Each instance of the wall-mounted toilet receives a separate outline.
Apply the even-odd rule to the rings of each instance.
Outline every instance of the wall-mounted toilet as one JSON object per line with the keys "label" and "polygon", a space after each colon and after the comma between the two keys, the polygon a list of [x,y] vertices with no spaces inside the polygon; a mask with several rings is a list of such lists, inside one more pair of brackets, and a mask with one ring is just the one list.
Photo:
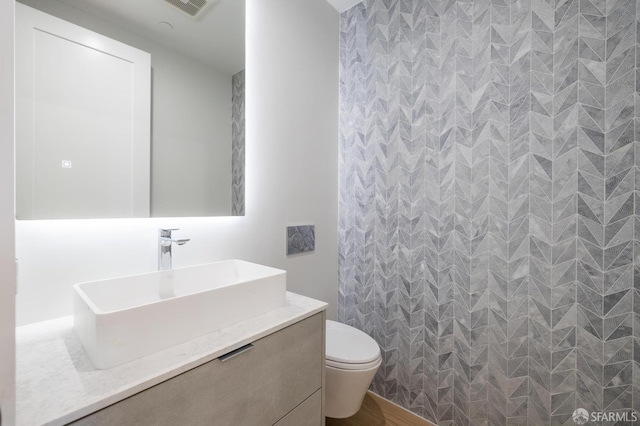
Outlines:
{"label": "wall-mounted toilet", "polygon": [[360,408],[366,393],[381,363],[380,349],[376,341],[360,330],[342,323],[326,320],[326,375],[325,416],[335,418],[345,418],[354,415]]}

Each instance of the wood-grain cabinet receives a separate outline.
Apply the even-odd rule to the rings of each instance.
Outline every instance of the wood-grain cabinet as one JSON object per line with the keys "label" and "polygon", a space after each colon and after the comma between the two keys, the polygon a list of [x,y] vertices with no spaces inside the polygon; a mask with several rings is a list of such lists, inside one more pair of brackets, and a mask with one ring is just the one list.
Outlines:
{"label": "wood-grain cabinet", "polygon": [[146,426],[188,426],[192,425],[249,426],[273,425],[282,426],[319,426],[324,424],[322,390],[324,370],[324,311],[256,341],[228,355],[213,360],[72,423],[75,426]]}

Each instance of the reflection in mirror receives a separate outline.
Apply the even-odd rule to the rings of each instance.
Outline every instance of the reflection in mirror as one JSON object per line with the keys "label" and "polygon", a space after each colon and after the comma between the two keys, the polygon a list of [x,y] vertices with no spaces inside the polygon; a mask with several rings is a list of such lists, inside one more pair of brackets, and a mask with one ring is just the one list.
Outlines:
{"label": "reflection in mirror", "polygon": [[[244,24],[245,6],[243,0],[211,0],[193,17],[195,2],[164,0],[22,0],[16,11],[17,101],[16,176],[17,219],[60,219],[83,218],[220,216],[244,215]],[[45,13],[45,21],[32,16]]]}

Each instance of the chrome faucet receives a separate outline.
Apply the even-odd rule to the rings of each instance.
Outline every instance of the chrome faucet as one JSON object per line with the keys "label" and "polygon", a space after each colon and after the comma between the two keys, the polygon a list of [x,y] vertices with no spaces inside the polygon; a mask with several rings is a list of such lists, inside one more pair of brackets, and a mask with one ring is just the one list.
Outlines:
{"label": "chrome faucet", "polygon": [[168,270],[172,269],[172,247],[173,243],[180,245],[186,244],[191,239],[172,239],[172,231],[178,230],[177,228],[169,229],[163,229],[159,229],[158,250],[158,270]]}

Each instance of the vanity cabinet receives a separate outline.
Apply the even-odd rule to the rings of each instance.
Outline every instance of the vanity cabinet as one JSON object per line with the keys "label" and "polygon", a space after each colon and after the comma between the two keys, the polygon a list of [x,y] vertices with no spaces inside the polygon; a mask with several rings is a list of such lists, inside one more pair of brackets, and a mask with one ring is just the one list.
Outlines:
{"label": "vanity cabinet", "polygon": [[324,311],[260,339],[245,347],[195,368],[72,423],[77,426],[124,426],[128,425],[181,426],[195,425],[246,426],[274,425],[283,426],[319,426],[323,424],[322,389],[324,370]]}

